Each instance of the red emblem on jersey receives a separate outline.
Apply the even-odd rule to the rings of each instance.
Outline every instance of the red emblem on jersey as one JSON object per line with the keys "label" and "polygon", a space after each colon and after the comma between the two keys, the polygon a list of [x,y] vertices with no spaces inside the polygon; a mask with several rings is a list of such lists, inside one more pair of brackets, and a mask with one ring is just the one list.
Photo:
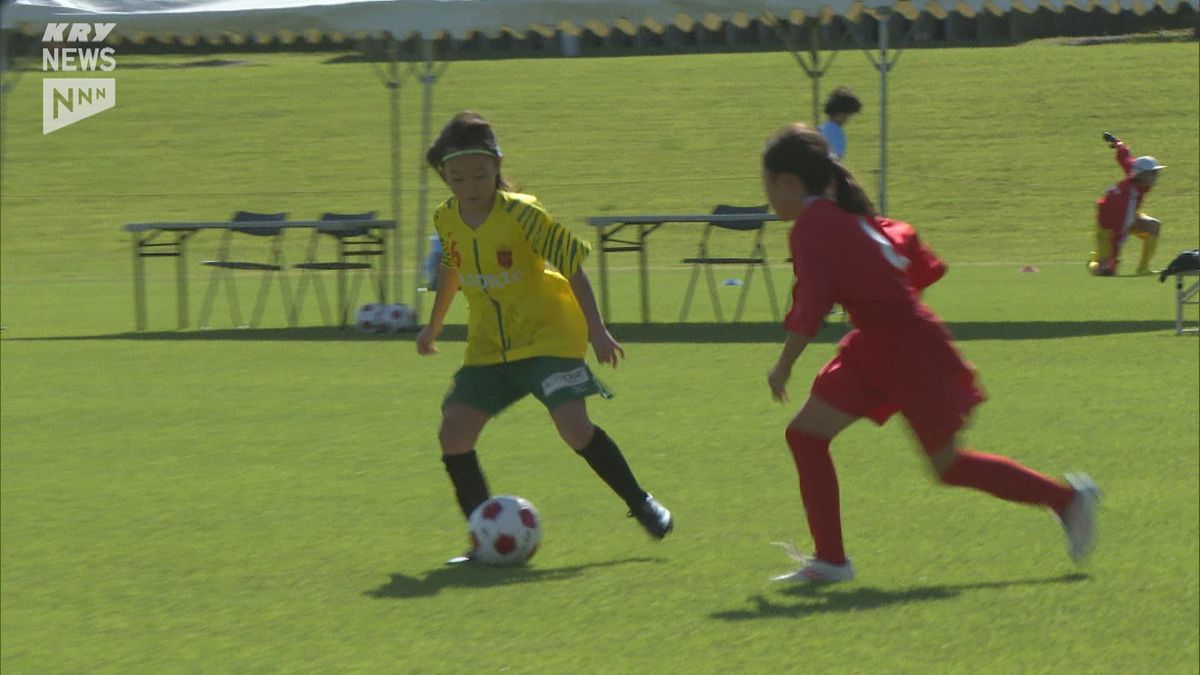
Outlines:
{"label": "red emblem on jersey", "polygon": [[462,267],[461,255],[457,247],[457,241],[452,240],[450,246],[450,255],[454,268],[460,268]]}
{"label": "red emblem on jersey", "polygon": [[508,249],[501,249],[497,251],[497,263],[502,267],[507,269],[512,267],[513,262],[512,255],[512,251]]}

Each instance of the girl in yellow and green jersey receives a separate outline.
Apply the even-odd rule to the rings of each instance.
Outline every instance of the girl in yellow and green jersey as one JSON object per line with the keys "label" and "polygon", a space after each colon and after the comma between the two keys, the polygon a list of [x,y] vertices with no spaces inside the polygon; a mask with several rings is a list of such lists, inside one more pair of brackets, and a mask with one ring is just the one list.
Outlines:
{"label": "girl in yellow and green jersey", "polygon": [[[599,362],[615,366],[625,352],[608,331],[600,315],[588,277],[582,267],[591,247],[551,217],[534,196],[507,191],[500,170],[502,155],[490,123],[477,113],[461,112],[447,123],[425,157],[454,195],[434,212],[434,222],[444,251],[431,318],[416,339],[418,354],[434,354],[449,306],[460,289],[470,306],[465,359],[443,403],[439,440],[445,465],[462,511],[467,518],[490,494],[474,448],[486,422],[529,393],[545,405],[561,436],[626,503],[630,513],[654,538],[662,539],[674,527],[671,513],[640,487],[617,444],[588,417],[585,398],[593,394],[609,395],[583,360],[589,341]],[[469,562],[471,551],[447,562]]]}

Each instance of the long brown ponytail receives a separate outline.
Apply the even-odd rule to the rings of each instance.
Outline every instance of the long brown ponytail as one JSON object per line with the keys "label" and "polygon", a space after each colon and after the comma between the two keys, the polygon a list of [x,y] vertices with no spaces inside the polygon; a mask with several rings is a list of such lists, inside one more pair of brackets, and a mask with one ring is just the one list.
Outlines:
{"label": "long brown ponytail", "polygon": [[869,197],[850,172],[839,160],[831,159],[836,200],[840,208],[846,211],[869,217],[875,215],[875,208]]}
{"label": "long brown ponytail", "polygon": [[801,123],[795,123],[785,127],[769,138],[763,151],[763,168],[772,174],[785,173],[796,175],[801,181],[810,195],[824,195],[832,188],[837,205],[844,210],[866,216],[874,216],[875,210],[870,199],[847,168],[838,161],[830,157],[827,143],[818,132]]}

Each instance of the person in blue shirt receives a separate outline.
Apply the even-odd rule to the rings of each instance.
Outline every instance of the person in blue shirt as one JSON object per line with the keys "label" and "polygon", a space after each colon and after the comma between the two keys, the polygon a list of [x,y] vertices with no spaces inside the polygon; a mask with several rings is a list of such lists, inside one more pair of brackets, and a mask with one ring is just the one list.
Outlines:
{"label": "person in blue shirt", "polygon": [[430,249],[428,254],[425,259],[423,271],[426,283],[426,289],[430,291],[436,291],[438,274],[444,255],[440,237],[436,234],[430,236],[429,241]]}
{"label": "person in blue shirt", "polygon": [[835,159],[841,160],[845,157],[846,149],[846,137],[843,127],[853,114],[857,114],[861,109],[862,103],[849,88],[843,86],[835,89],[828,98],[823,109],[828,118],[818,126],[818,130],[829,146],[830,156]]}

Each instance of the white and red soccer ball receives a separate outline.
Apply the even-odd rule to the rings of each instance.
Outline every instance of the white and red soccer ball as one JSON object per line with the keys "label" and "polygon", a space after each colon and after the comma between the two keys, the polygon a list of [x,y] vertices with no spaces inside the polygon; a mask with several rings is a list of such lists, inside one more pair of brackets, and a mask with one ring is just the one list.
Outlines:
{"label": "white and red soccer ball", "polygon": [[360,332],[371,333],[380,333],[406,331],[416,328],[417,324],[415,312],[409,306],[402,304],[384,304],[372,303],[363,305],[357,311],[355,326]]}
{"label": "white and red soccer ball", "polygon": [[364,304],[357,311],[355,326],[358,331],[370,333],[382,332],[382,310],[385,305],[377,304]]}
{"label": "white and red soccer ball", "polygon": [[541,538],[541,522],[539,514],[531,502],[518,496],[500,496],[489,498],[477,507],[468,519],[469,529],[473,544],[472,557],[479,562],[495,565],[519,565],[528,561],[535,553]]}

